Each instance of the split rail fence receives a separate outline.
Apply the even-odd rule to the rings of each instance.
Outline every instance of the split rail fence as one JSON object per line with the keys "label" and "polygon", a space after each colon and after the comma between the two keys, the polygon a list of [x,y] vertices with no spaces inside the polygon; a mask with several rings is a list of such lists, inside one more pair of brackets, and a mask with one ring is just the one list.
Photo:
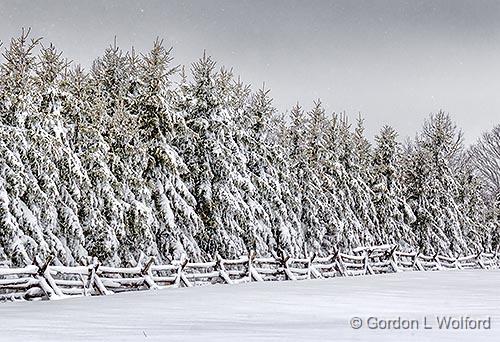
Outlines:
{"label": "split rail fence", "polygon": [[106,295],[120,292],[182,287],[189,287],[212,284],[233,284],[260,281],[302,280],[411,271],[425,271],[455,269],[500,269],[500,258],[498,253],[482,253],[456,258],[440,255],[429,256],[424,254],[398,251],[395,246],[385,245],[381,246],[362,247],[352,250],[352,255],[336,251],[327,257],[312,256],[307,258],[292,258],[283,254],[270,257],[257,257],[254,252],[237,259],[224,259],[217,255],[215,260],[206,262],[191,262],[187,259],[175,260],[167,264],[155,264],[155,258],[141,258],[137,266],[129,268],[110,267],[102,265],[95,258],[86,265],[74,266],[52,266],[52,257],[43,262],[37,259],[29,266],[18,268],[0,267],[0,301],[44,299],[56,299],[72,296]]}

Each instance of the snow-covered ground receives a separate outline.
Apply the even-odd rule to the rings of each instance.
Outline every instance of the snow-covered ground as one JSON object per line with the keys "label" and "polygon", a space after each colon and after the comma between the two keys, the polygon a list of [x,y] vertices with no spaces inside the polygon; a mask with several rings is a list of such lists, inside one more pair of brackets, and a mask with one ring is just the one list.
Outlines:
{"label": "snow-covered ground", "polygon": [[[471,270],[465,271],[418,272],[310,281],[211,286],[130,293],[101,297],[64,299],[59,301],[10,303],[0,305],[0,341],[226,341],[374,341],[500,341],[500,271]],[[458,318],[485,319],[491,316],[491,329],[469,330],[439,329],[437,319],[449,316]],[[413,330],[371,329],[366,326],[368,317],[377,317],[379,324],[391,319],[414,320]],[[352,329],[349,322],[354,316],[362,319],[362,328]],[[433,329],[424,329],[424,317]],[[371,318],[370,325],[375,326],[375,318]]]}

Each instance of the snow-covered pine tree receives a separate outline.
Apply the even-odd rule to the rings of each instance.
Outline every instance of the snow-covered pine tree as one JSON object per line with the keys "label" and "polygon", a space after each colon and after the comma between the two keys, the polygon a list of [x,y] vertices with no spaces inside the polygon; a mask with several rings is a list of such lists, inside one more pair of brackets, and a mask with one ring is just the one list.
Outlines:
{"label": "snow-covered pine tree", "polygon": [[[114,232],[106,221],[102,211],[103,205],[103,193],[107,192],[110,198],[115,197],[110,190],[109,182],[114,178],[108,166],[107,155],[110,148],[101,133],[103,129],[101,116],[104,111],[104,105],[102,101],[97,101],[95,82],[87,72],[78,65],[68,71],[62,86],[66,95],[64,103],[61,109],[61,114],[65,122],[69,144],[79,162],[78,166],[82,174],[79,187],[75,189],[81,193],[78,199],[78,218],[84,232],[85,240],[85,250],[91,256],[97,257],[104,262],[118,264],[120,259],[117,255],[118,247],[118,241]],[[112,216],[108,212],[108,219]],[[109,190],[103,190],[103,186]]]}
{"label": "snow-covered pine tree", "polygon": [[404,180],[407,185],[406,195],[416,217],[416,221],[411,225],[419,241],[419,246],[425,253],[432,253],[438,250],[443,253],[449,252],[454,253],[468,253],[471,249],[466,238],[468,231],[476,228],[463,226],[466,218],[456,199],[459,189],[459,185],[450,165],[451,161],[455,159],[462,149],[462,136],[448,114],[441,111],[436,114],[432,114],[425,123],[421,134],[417,137],[413,147],[409,151],[404,160],[405,170]]}
{"label": "snow-covered pine tree", "polygon": [[17,200],[28,191],[29,172],[24,165],[27,147],[23,129],[26,116],[36,108],[36,89],[33,77],[36,61],[33,51],[38,44],[38,40],[29,40],[29,32],[23,30],[21,36],[12,39],[3,56],[5,60],[0,69],[0,166],[0,245],[4,254],[15,264],[29,263],[39,248],[40,243],[44,243],[43,235],[35,224],[23,227],[15,213],[19,213]]}
{"label": "snow-covered pine tree", "polygon": [[198,259],[201,253],[194,237],[203,224],[195,211],[196,201],[184,182],[182,177],[188,177],[189,171],[177,152],[172,146],[172,142],[175,136],[185,130],[185,121],[172,106],[172,94],[170,77],[176,72],[176,68],[171,67],[171,50],[166,50],[161,40],[157,39],[149,53],[143,56],[140,65],[140,71],[135,112],[140,124],[139,134],[146,151],[146,164],[141,176],[146,182],[151,195],[152,201],[151,205],[154,213],[155,221],[153,233],[161,257],[174,257],[179,258],[182,253],[186,253],[192,257]]}
{"label": "snow-covered pine tree", "polygon": [[301,239],[295,243],[302,246],[303,254],[311,254],[315,252],[306,241],[306,226],[303,217],[304,213],[302,203],[305,196],[302,186],[303,179],[301,178],[304,173],[304,169],[306,166],[305,152],[307,147],[306,140],[306,113],[297,101],[289,113],[290,123],[280,130],[275,127],[272,136],[275,142],[275,150],[283,149],[283,163],[279,163],[280,177],[281,181],[286,185],[283,199],[287,205],[287,209],[297,229],[296,235]]}
{"label": "snow-covered pine tree", "polygon": [[[270,171],[263,159],[267,149],[265,138],[267,131],[268,112],[273,110],[269,103],[261,103],[256,101],[268,101],[268,97],[258,99],[240,79],[234,80],[232,72],[221,68],[217,78],[218,91],[221,95],[222,103],[229,113],[232,120],[231,126],[232,136],[228,146],[235,157],[234,162],[239,174],[239,190],[254,222],[244,227],[245,231],[244,235],[245,243],[249,249],[256,249],[261,254],[266,254],[269,249],[275,249],[275,243],[269,215],[266,188],[262,188],[268,185],[262,179]],[[261,137],[259,144],[255,141]]]}
{"label": "snow-covered pine tree", "polygon": [[320,100],[313,102],[313,107],[310,111],[306,113],[306,119],[304,123],[304,137],[305,144],[301,158],[303,158],[303,166],[296,174],[299,187],[298,190],[302,192],[302,214],[301,218],[307,244],[311,251],[317,253],[321,251],[325,236],[332,222],[330,217],[331,211],[328,205],[327,193],[324,191],[322,175],[324,174],[324,162],[326,154],[325,129],[327,125],[327,121],[324,109]]}
{"label": "snow-covered pine tree", "polygon": [[377,137],[375,138],[376,144],[373,155],[372,163],[371,188],[374,194],[373,200],[376,210],[381,236],[377,237],[382,242],[400,245],[404,249],[411,249],[415,244],[415,238],[409,224],[414,223],[415,217],[404,196],[404,186],[401,182],[401,153],[399,143],[396,141],[397,135],[396,131],[390,126],[384,126]]}
{"label": "snow-covered pine tree", "polygon": [[85,109],[85,121],[80,123],[78,127],[79,139],[77,143],[80,152],[79,156],[91,182],[93,190],[88,200],[92,202],[90,211],[85,213],[84,219],[90,229],[86,229],[86,238],[88,251],[91,255],[99,257],[104,262],[116,264],[132,262],[133,256],[120,254],[120,241],[127,241],[127,218],[126,213],[131,204],[126,199],[133,197],[127,183],[129,174],[124,157],[124,153],[129,147],[130,140],[133,136],[134,118],[130,116],[125,107],[125,99],[129,96],[130,72],[127,55],[117,48],[116,43],[106,49],[103,56],[94,61],[89,77],[89,82],[91,93],[88,104]]}
{"label": "snow-covered pine tree", "polygon": [[[3,156],[4,196],[4,218],[11,223],[5,226],[12,229],[5,232],[10,241],[5,241],[9,246],[4,249],[15,264],[26,263],[36,255],[43,256],[53,254],[65,260],[73,258],[60,239],[62,234],[56,234],[59,227],[56,199],[59,195],[58,169],[55,160],[60,154],[59,138],[62,128],[59,122],[53,122],[56,129],[49,132],[44,115],[39,113],[43,102],[43,85],[37,72],[46,69],[51,62],[45,63],[50,50],[43,48],[39,64],[33,52],[38,46],[39,39],[33,39],[29,42],[29,31],[23,31],[21,36],[12,40],[10,46],[4,55],[6,61],[2,66],[3,97],[2,102],[2,134]],[[77,239],[82,235],[75,231]],[[47,111],[56,109],[51,106]],[[53,82],[56,76],[52,76]]]}
{"label": "snow-covered pine tree", "polygon": [[357,167],[359,174],[363,180],[367,183],[371,183],[371,169],[370,165],[371,159],[371,146],[368,140],[364,134],[365,130],[364,123],[364,119],[359,112],[356,122],[356,126],[352,134],[352,138],[354,150],[353,149],[355,164]]}
{"label": "snow-covered pine tree", "polygon": [[500,125],[497,124],[491,131],[486,132],[480,137],[476,143],[472,145],[468,152],[468,156],[467,161],[473,165],[473,175],[479,177],[483,186],[482,196],[488,208],[488,220],[491,225],[492,242],[495,249],[500,245]]}
{"label": "snow-covered pine tree", "polygon": [[490,251],[496,247],[495,231],[498,227],[495,223],[491,216],[491,207],[488,206],[487,197],[484,196],[486,184],[483,178],[475,171],[474,164],[471,159],[474,156],[468,151],[462,151],[455,162],[454,169],[454,173],[457,184],[457,192],[455,201],[459,207],[462,214],[462,224],[465,237],[472,250],[477,251],[483,250]]}
{"label": "snow-covered pine tree", "polygon": [[306,121],[306,117],[305,112],[298,102],[291,108],[290,114],[290,125],[288,131],[288,139],[289,137],[288,146],[288,153],[290,157],[294,162],[293,167],[300,168],[304,162],[301,158],[304,154],[306,147],[304,143],[305,129]]}
{"label": "snow-covered pine tree", "polygon": [[37,66],[34,78],[36,82],[40,98],[37,109],[26,118],[27,138],[29,147],[30,165],[32,173],[46,197],[42,202],[29,205],[35,216],[40,216],[38,224],[56,242],[52,244],[51,252],[63,263],[73,263],[86,256],[84,232],[78,217],[83,188],[87,178],[79,160],[71,148],[67,130],[62,113],[66,100],[67,94],[63,89],[68,63],[51,43],[46,47],[41,45]]}
{"label": "snow-covered pine tree", "polygon": [[212,255],[217,252],[225,256],[246,253],[248,249],[259,249],[265,246],[265,241],[259,241],[260,234],[255,234],[259,227],[251,211],[247,196],[253,192],[253,185],[249,179],[245,158],[234,138],[235,122],[234,114],[228,108],[227,101],[231,96],[225,92],[227,88],[224,77],[215,70],[215,62],[205,53],[202,58],[193,64],[191,72],[193,79],[189,86],[183,88],[186,92],[177,96],[185,102],[177,106],[183,109],[182,116],[186,119],[187,133],[175,139],[181,155],[190,171],[188,182],[190,190],[196,198],[197,204],[196,211],[201,218],[204,224],[196,236],[197,242],[203,251]]}
{"label": "snow-covered pine tree", "polygon": [[[276,117],[276,110],[272,105],[272,99],[270,95],[270,90],[263,85],[259,90],[250,97],[248,106],[244,108],[243,114],[246,119],[238,137],[242,142],[243,150],[247,158],[247,165],[249,169],[251,180],[255,187],[253,202],[251,207],[264,235],[261,240],[268,239],[267,246],[269,250],[282,250],[289,254],[296,255],[302,252],[303,240],[300,230],[300,225],[296,215],[292,209],[291,196],[289,185],[291,180],[283,149],[273,137],[272,124]],[[242,88],[236,82],[235,86],[237,91]],[[281,122],[275,122],[277,126]]]}
{"label": "snow-covered pine tree", "polygon": [[[84,254],[82,230],[77,217],[78,208],[74,196],[80,193],[75,185],[81,173],[78,168],[78,163],[69,147],[65,136],[66,130],[61,119],[60,112],[64,96],[59,87],[66,64],[53,46],[41,47],[38,61],[32,52],[38,47],[39,39],[34,39],[28,44],[29,31],[23,32],[21,37],[14,39],[6,54],[6,63],[2,66],[4,81],[26,93],[20,96],[19,90],[4,88],[5,102],[9,108],[3,107],[3,113],[11,116],[6,125],[2,125],[2,132],[7,135],[2,141],[3,155],[6,159],[1,162],[5,175],[6,194],[5,202],[9,204],[8,209],[11,223],[18,226],[17,237],[11,238],[10,244],[24,256],[20,259],[15,255],[9,255],[15,263],[27,263],[36,255],[42,257],[52,254],[61,262],[70,263]],[[27,253],[22,243],[30,247]],[[76,164],[75,168],[67,167]]]}
{"label": "snow-covered pine tree", "polygon": [[332,213],[332,226],[330,234],[335,237],[335,248],[344,250],[363,245],[374,244],[378,235],[375,209],[371,200],[371,191],[360,175],[360,166],[356,157],[353,135],[350,129],[350,125],[345,114],[338,114],[334,113],[325,130],[325,137],[326,155],[324,162],[323,189],[328,195],[329,209]]}
{"label": "snow-covered pine tree", "polygon": [[37,100],[35,89],[36,85],[33,76],[36,64],[36,58],[34,51],[37,47],[41,39],[30,39],[30,30],[23,30],[19,37],[12,38],[8,47],[2,55],[5,60],[1,67],[0,80],[2,93],[0,93],[1,113],[1,122],[10,126],[23,127],[25,118],[29,112],[32,112]]}

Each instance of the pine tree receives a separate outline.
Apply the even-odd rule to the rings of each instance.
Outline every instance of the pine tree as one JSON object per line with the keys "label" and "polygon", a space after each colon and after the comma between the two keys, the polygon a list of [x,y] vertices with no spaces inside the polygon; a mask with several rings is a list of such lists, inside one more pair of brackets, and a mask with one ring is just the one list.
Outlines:
{"label": "pine tree", "polygon": [[369,187],[361,177],[359,171],[361,167],[355,153],[356,149],[354,139],[347,118],[344,114],[334,114],[325,130],[325,144],[327,153],[324,164],[323,191],[328,194],[329,209],[332,216],[330,220],[332,226],[328,235],[331,236],[330,248],[347,250],[362,245],[370,245],[376,242],[376,237],[380,236],[379,227],[376,216],[375,208],[371,200],[372,194]]}
{"label": "pine tree", "polygon": [[33,76],[36,64],[36,57],[33,53],[40,41],[40,38],[34,39],[29,39],[30,29],[26,30],[22,29],[21,36],[12,39],[8,48],[2,55],[5,60],[0,69],[0,82],[2,91],[0,95],[1,122],[5,124],[19,127],[23,127],[25,119],[28,113],[33,112],[37,100],[36,95],[36,85]]}
{"label": "pine tree", "polygon": [[473,167],[471,176],[475,183],[481,183],[481,190],[482,201],[487,207],[487,219],[490,226],[493,249],[496,249],[500,242],[500,125],[496,125],[491,131],[486,132],[480,137],[476,143],[471,146],[467,153],[466,159]]}
{"label": "pine tree", "polygon": [[414,148],[406,158],[405,163],[407,167],[405,178],[408,201],[416,216],[416,220],[412,225],[419,242],[420,248],[427,252],[439,251],[450,251],[454,253],[467,253],[470,247],[465,238],[464,215],[455,200],[459,186],[450,166],[451,161],[460,153],[462,144],[461,134],[456,128],[449,115],[443,112],[434,113],[425,123],[422,132],[417,138]]}
{"label": "pine tree", "polygon": [[140,124],[139,134],[146,150],[146,164],[141,176],[147,181],[147,185],[152,197],[152,208],[154,212],[155,220],[154,235],[161,257],[179,257],[183,252],[197,259],[200,255],[199,248],[194,238],[203,223],[195,212],[196,200],[188,189],[182,178],[190,172],[172,144],[174,137],[177,133],[174,128],[185,125],[184,120],[174,109],[171,102],[172,93],[170,77],[178,70],[170,66],[172,61],[171,50],[165,49],[162,41],[157,39],[149,53],[143,56],[140,66],[140,73],[136,111]]}
{"label": "pine tree", "polygon": [[404,187],[401,181],[401,152],[398,142],[396,141],[397,135],[396,131],[390,126],[384,126],[381,130],[379,134],[375,139],[377,144],[374,153],[372,163],[372,182],[371,187],[374,194],[374,204],[376,208],[377,216],[381,234],[379,238],[382,243],[400,244],[403,248],[411,249],[415,243],[415,238],[409,224],[413,223],[415,219],[413,212],[406,202],[404,195]]}
{"label": "pine tree", "polygon": [[[299,228],[299,222],[293,210],[292,195],[288,186],[291,179],[288,174],[288,164],[285,158],[283,149],[272,135],[280,133],[272,131],[273,123],[277,125],[282,124],[282,129],[285,129],[284,123],[276,117],[276,110],[272,105],[272,99],[270,95],[270,90],[264,86],[250,97],[247,113],[247,122],[242,131],[244,151],[247,157],[247,163],[251,176],[251,180],[255,187],[253,208],[254,214],[262,228],[263,233],[262,240],[267,239],[266,243],[269,250],[281,250],[291,254],[296,254],[301,252],[303,241]],[[241,88],[237,87],[236,91]]]}
{"label": "pine tree", "polygon": [[359,114],[356,122],[356,126],[353,133],[352,137],[354,150],[354,156],[355,164],[359,166],[357,171],[365,182],[370,183],[371,181],[370,166],[371,156],[371,147],[369,142],[364,135],[365,128],[364,127],[364,120],[360,114]]}
{"label": "pine tree", "polygon": [[176,144],[190,171],[188,183],[197,203],[196,211],[204,223],[203,227],[196,236],[196,240],[204,252],[212,254],[217,251],[223,255],[233,255],[244,253],[249,249],[253,249],[262,244],[252,232],[258,229],[246,199],[246,193],[250,192],[253,186],[246,176],[245,160],[234,140],[234,117],[227,107],[228,94],[224,93],[225,87],[217,87],[224,82],[216,83],[219,75],[215,70],[215,62],[205,54],[200,60],[193,64],[192,69],[193,80],[189,85],[187,93],[180,97],[189,102],[177,106],[185,109],[182,115],[186,121],[187,133],[176,139]]}

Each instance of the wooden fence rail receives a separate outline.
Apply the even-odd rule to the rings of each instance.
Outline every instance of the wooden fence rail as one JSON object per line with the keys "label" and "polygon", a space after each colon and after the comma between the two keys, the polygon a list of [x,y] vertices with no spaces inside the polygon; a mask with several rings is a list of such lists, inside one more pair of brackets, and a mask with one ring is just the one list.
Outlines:
{"label": "wooden fence rail", "polygon": [[213,284],[233,284],[256,281],[269,281],[317,279],[336,277],[364,275],[410,271],[424,271],[458,269],[500,269],[500,259],[498,253],[482,253],[461,257],[451,257],[437,254],[432,256],[425,255],[415,252],[406,252],[398,251],[396,246],[384,245],[356,248],[350,255],[337,251],[326,257],[312,256],[305,258],[292,258],[281,253],[268,257],[257,257],[254,252],[236,259],[224,259],[217,254],[213,261],[203,262],[191,262],[187,259],[175,260],[168,264],[155,264],[155,258],[141,258],[135,267],[125,268],[102,266],[95,257],[87,265],[73,266],[52,266],[52,258],[42,262],[36,258],[32,265],[21,268],[0,267],[0,301],[13,300],[56,299],[72,296],[106,295],[120,292],[177,287],[189,287]]}

